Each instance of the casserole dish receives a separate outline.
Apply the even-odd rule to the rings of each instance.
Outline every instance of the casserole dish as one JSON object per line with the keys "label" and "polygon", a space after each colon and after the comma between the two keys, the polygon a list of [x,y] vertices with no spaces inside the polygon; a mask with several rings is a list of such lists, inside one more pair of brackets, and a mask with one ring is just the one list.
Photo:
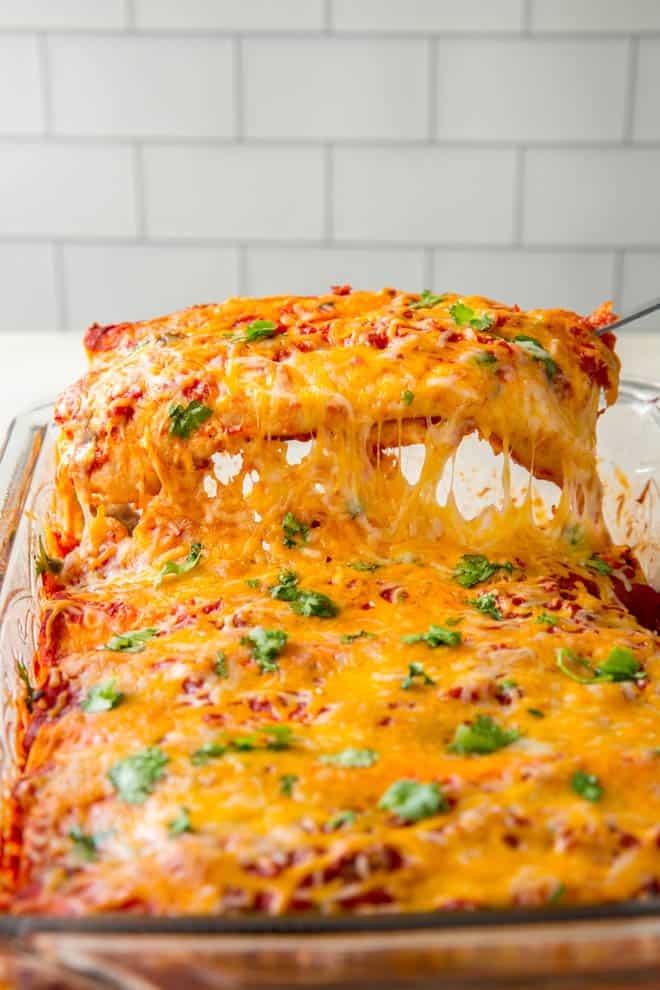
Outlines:
{"label": "casserole dish", "polygon": [[[367,986],[502,987],[548,986],[629,987],[657,986],[660,979],[660,900],[652,899],[627,904],[574,908],[350,917],[186,918],[148,919],[129,916],[61,919],[26,916],[1,918],[3,980],[8,987],[126,987],[287,986]],[[17,661],[29,664],[34,648],[36,628],[36,584],[31,563],[37,540],[36,518],[43,516],[49,496],[55,434],[48,405],[14,421],[2,451],[0,486],[3,498],[0,533],[0,647],[3,705],[2,727],[4,780],[8,780],[13,754],[13,701],[18,697]],[[600,422],[601,473],[606,485],[606,513],[613,537],[634,546],[651,582],[658,577],[652,542],[657,529],[660,474],[660,419],[657,387],[623,381],[618,403]]]}

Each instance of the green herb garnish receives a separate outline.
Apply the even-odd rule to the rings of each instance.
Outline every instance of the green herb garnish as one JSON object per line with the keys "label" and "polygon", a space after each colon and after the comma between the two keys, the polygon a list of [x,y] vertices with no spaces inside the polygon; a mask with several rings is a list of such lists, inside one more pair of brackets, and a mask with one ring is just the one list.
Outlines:
{"label": "green herb garnish", "polygon": [[277,583],[269,588],[272,598],[290,602],[295,600],[299,592],[298,587],[299,579],[295,571],[291,570],[287,570],[279,573],[277,577]]}
{"label": "green herb garnish", "polygon": [[233,335],[229,338],[232,343],[239,342],[245,342],[249,343],[265,339],[273,338],[278,332],[278,328],[276,324],[267,320],[257,319],[248,324],[245,329],[245,333]]}
{"label": "green herb garnish", "polygon": [[228,677],[227,665],[225,652],[221,650],[217,651],[213,665],[213,670],[216,675],[221,678],[225,678]]}
{"label": "green herb garnish", "polygon": [[484,614],[491,616],[494,620],[503,620],[503,614],[497,606],[497,597],[494,591],[481,593],[476,599],[471,599],[467,600],[467,604],[474,606],[477,610]]}
{"label": "green herb garnish", "polygon": [[182,806],[175,817],[168,823],[168,832],[171,837],[175,837],[181,834],[190,832],[192,831],[189,812],[187,808]]}
{"label": "green herb garnish", "polygon": [[159,747],[149,747],[115,763],[108,771],[108,777],[121,798],[128,803],[136,805],[142,804],[153,791],[157,782],[163,777],[169,757],[165,755]]}
{"label": "green herb garnish", "polygon": [[180,576],[188,572],[198,564],[202,556],[203,546],[198,542],[194,542],[191,546],[188,554],[184,561],[180,562],[173,560],[169,560],[164,563],[154,581],[154,587],[159,587],[165,577],[172,576]]}
{"label": "green herb garnish", "polygon": [[596,554],[592,554],[590,558],[584,562],[584,566],[600,575],[605,576],[609,575],[613,568],[605,561]]}
{"label": "green herb garnish", "polygon": [[340,638],[340,642],[345,643],[350,643],[360,639],[372,639],[376,638],[375,634],[362,630],[361,630],[355,633],[343,634]]}
{"label": "green herb garnish", "polygon": [[125,695],[116,688],[116,680],[113,678],[92,687],[90,689],[86,696],[81,703],[81,708],[88,714],[106,711],[116,708],[124,699]]}
{"label": "green herb garnish", "polygon": [[253,589],[260,589],[260,579],[252,578],[254,579],[246,579],[245,583],[249,587]]}
{"label": "green herb garnish", "polygon": [[281,630],[268,630],[261,627],[255,627],[245,636],[241,637],[241,644],[249,647],[253,658],[260,668],[262,673],[269,672],[274,672],[278,670],[277,658],[286,645],[288,638],[287,634]]}
{"label": "green herb garnish", "polygon": [[327,824],[329,829],[334,831],[339,829],[346,825],[350,825],[354,823],[356,819],[356,813],[349,809],[340,811],[330,819]]}
{"label": "green herb garnish", "polygon": [[337,753],[333,754],[324,755],[320,757],[320,762],[330,765],[345,768],[367,768],[372,766],[377,762],[379,755],[376,751],[367,748],[361,749],[351,747]]}
{"label": "green herb garnish", "polygon": [[495,318],[488,314],[477,315],[473,309],[462,303],[458,302],[449,307],[449,311],[455,323],[459,326],[468,325],[477,330],[486,330],[492,326],[495,322]]}
{"label": "green herb garnish", "polygon": [[407,822],[415,822],[438,813],[447,811],[449,807],[448,803],[439,785],[435,782],[421,783],[412,779],[401,779],[390,785],[381,798],[378,805],[379,809],[390,811],[400,819]]}
{"label": "green herb garnish", "polygon": [[541,710],[533,708],[528,708],[527,711],[533,718],[541,719],[545,717],[544,713]]}
{"label": "green herb garnish", "polygon": [[383,566],[381,563],[372,561],[371,562],[358,560],[347,564],[347,566],[357,571],[364,572],[373,572]]}
{"label": "green herb garnish", "polygon": [[463,587],[469,588],[489,580],[500,570],[505,570],[511,574],[514,566],[509,562],[501,563],[492,563],[482,554],[466,554],[461,557],[453,574],[454,580]]}
{"label": "green herb garnish", "polygon": [[473,359],[478,366],[489,367],[497,365],[498,361],[497,357],[490,352],[486,351],[475,354]]}
{"label": "green herb garnish", "polygon": [[432,308],[442,303],[445,299],[445,295],[434,295],[429,289],[424,289],[420,295],[419,299],[408,304],[409,309]]}
{"label": "green herb garnish", "polygon": [[452,743],[447,747],[449,752],[461,754],[491,754],[511,744],[520,737],[520,732],[515,729],[507,730],[502,728],[489,716],[480,714],[475,717],[471,723],[461,723],[456,729]]}
{"label": "green herb garnish", "polygon": [[98,839],[93,835],[88,833],[84,833],[78,826],[74,826],[68,833],[73,845],[73,849],[76,855],[81,859],[88,862],[92,862],[97,859],[98,851]]}
{"label": "green herb garnish", "polygon": [[517,335],[514,340],[522,350],[535,360],[543,364],[547,378],[551,381],[555,378],[557,371],[557,365],[548,352],[540,343],[537,339],[524,335]]}
{"label": "green herb garnish", "polygon": [[453,647],[461,644],[462,640],[462,636],[460,632],[454,629],[450,629],[437,625],[431,624],[427,632],[419,634],[413,634],[402,637],[402,642],[409,644],[413,644],[423,642],[430,648],[434,649],[443,646]]}
{"label": "green herb garnish", "polygon": [[331,618],[336,616],[340,611],[339,607],[325,594],[309,590],[300,590],[294,600],[290,602],[291,609],[298,614],[305,616],[314,616],[324,618]]}
{"label": "green herb garnish", "polygon": [[401,687],[405,690],[409,690],[413,687],[415,680],[419,679],[424,686],[435,686],[435,682],[426,673],[421,663],[412,661],[409,665],[408,674],[401,683]]}
{"label": "green herb garnish", "polygon": [[268,737],[266,744],[267,749],[278,751],[290,748],[293,737],[293,731],[290,726],[282,724],[277,724],[264,727],[261,731]]}
{"label": "green herb garnish", "polygon": [[304,543],[308,542],[310,530],[309,527],[296,518],[289,510],[285,515],[282,522],[282,528],[284,533],[283,544],[288,548],[294,548],[298,546],[297,537]]}
{"label": "green herb garnish", "polygon": [[101,649],[117,652],[136,653],[143,651],[146,643],[158,635],[159,630],[153,627],[149,627],[144,629],[118,634],[112,637]]}
{"label": "green herb garnish", "polygon": [[536,617],[535,622],[538,624],[544,624],[548,625],[552,627],[558,624],[558,619],[548,613],[542,612]]}
{"label": "green herb garnish", "polygon": [[193,400],[186,406],[179,404],[173,406],[167,411],[170,419],[169,433],[182,439],[186,440],[207,420],[213,415],[213,411],[198,400]]}
{"label": "green herb garnish", "polygon": [[402,403],[406,406],[410,406],[414,400],[414,393],[407,389],[402,391],[401,396]]}
{"label": "green herb garnish", "polygon": [[35,690],[31,683],[26,665],[21,661],[17,661],[16,666],[19,678],[23,682],[25,689],[25,703],[28,713],[32,714],[34,702],[40,697],[41,692]]}
{"label": "green herb garnish", "polygon": [[557,649],[557,665],[562,672],[573,680],[581,684],[589,685],[593,684],[644,680],[647,675],[641,664],[634,657],[629,649],[622,647],[614,647],[604,661],[595,668],[589,661],[570,650],[565,648]]}
{"label": "green herb garnish", "polygon": [[280,793],[286,797],[291,797],[293,794],[293,789],[299,778],[297,774],[285,774],[280,777]]}
{"label": "green herb garnish", "polygon": [[591,802],[599,802],[603,795],[604,790],[597,776],[577,769],[573,774],[571,780],[571,787],[574,792],[585,799]]}
{"label": "green herb garnish", "polygon": [[196,766],[202,766],[207,764],[213,759],[220,758],[226,754],[228,746],[220,743],[209,742],[204,744],[192,753],[190,759],[192,764]]}
{"label": "green herb garnish", "polygon": [[45,573],[56,575],[61,572],[64,563],[62,559],[54,557],[50,557],[46,552],[42,537],[39,536],[38,541],[39,553],[34,557],[36,576],[41,576]]}

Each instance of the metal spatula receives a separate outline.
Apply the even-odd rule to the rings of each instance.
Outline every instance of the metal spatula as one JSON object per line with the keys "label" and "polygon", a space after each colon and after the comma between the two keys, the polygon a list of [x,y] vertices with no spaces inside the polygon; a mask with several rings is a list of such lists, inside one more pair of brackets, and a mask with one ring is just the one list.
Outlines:
{"label": "metal spatula", "polygon": [[638,306],[630,313],[621,317],[615,322],[600,328],[596,331],[596,335],[600,336],[607,332],[613,331],[617,331],[622,327],[660,309],[660,297],[652,300]]}

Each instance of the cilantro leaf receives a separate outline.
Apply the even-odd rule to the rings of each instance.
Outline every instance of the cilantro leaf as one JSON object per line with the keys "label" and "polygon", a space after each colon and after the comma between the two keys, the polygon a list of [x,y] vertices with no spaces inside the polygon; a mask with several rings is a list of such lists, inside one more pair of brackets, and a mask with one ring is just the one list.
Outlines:
{"label": "cilantro leaf", "polygon": [[583,563],[585,567],[603,576],[607,576],[611,573],[612,569],[611,565],[610,565],[596,554],[592,554],[590,558]]}
{"label": "cilantro leaf", "polygon": [[216,656],[213,666],[214,673],[221,678],[227,678],[228,674],[226,662],[226,655],[224,651],[220,650],[216,652]]}
{"label": "cilantro leaf", "polygon": [[165,577],[172,576],[179,576],[188,572],[198,564],[202,556],[203,547],[201,543],[197,542],[192,542],[189,553],[183,562],[179,563],[174,560],[169,560],[165,562],[154,581],[154,587],[159,587]]}
{"label": "cilantro leaf", "polygon": [[163,777],[169,758],[159,747],[149,747],[115,763],[108,771],[108,777],[121,798],[128,803],[136,805],[144,803],[154,789],[157,782]]}
{"label": "cilantro leaf", "polygon": [[497,365],[498,361],[497,357],[489,351],[484,351],[476,354],[474,357],[474,362],[478,365],[485,367],[489,367]]}
{"label": "cilantro leaf", "polygon": [[186,807],[181,806],[177,814],[168,824],[168,832],[171,837],[175,837],[181,834],[190,832],[192,831],[190,819],[189,811]]}
{"label": "cilantro leaf", "polygon": [[281,776],[280,779],[280,793],[286,797],[291,797],[293,794],[293,788],[299,779],[299,775],[289,773]]}
{"label": "cilantro leaf", "polygon": [[312,616],[324,618],[331,618],[336,616],[340,611],[339,607],[325,594],[309,590],[300,590],[297,594],[296,598],[290,604],[291,609],[298,614],[306,616]]}
{"label": "cilantro leaf", "polygon": [[455,323],[459,326],[468,325],[477,330],[486,330],[495,323],[495,318],[488,314],[477,315],[473,309],[462,303],[458,302],[449,307],[449,311]]}
{"label": "cilantro leaf", "polygon": [[401,689],[408,690],[414,686],[414,682],[417,678],[421,680],[422,685],[427,686],[435,686],[435,682],[426,673],[421,663],[412,661],[409,665],[408,674],[401,683]]}
{"label": "cilantro leaf", "polygon": [[520,737],[520,732],[515,729],[507,730],[503,729],[489,716],[480,714],[475,717],[471,723],[461,723],[456,729],[452,743],[447,747],[449,752],[461,754],[490,754],[511,744]]}
{"label": "cilantro leaf", "polygon": [[438,813],[447,811],[450,807],[439,785],[434,782],[422,783],[412,779],[400,779],[390,785],[381,798],[378,805],[379,809],[390,811],[400,819],[407,822],[415,822]]}
{"label": "cilantro leaf", "polygon": [[420,642],[424,642],[428,647],[433,649],[443,646],[453,647],[461,645],[462,639],[462,635],[458,630],[450,629],[437,625],[431,624],[427,632],[420,634],[407,635],[401,638],[403,643],[410,644],[414,644]]}
{"label": "cilantro leaf", "polygon": [[98,840],[93,834],[85,833],[78,826],[74,826],[68,834],[72,842],[74,853],[81,859],[88,862],[92,862],[97,859],[98,849]]}
{"label": "cilantro leaf", "polygon": [[367,768],[372,766],[377,762],[379,755],[376,751],[366,748],[362,749],[350,747],[335,754],[324,755],[320,757],[320,761],[325,764],[345,768]]}
{"label": "cilantro leaf", "polygon": [[373,561],[362,561],[358,560],[347,564],[348,567],[360,572],[373,572],[383,566],[381,563]]}
{"label": "cilantro leaf", "polygon": [[533,718],[541,719],[545,717],[544,713],[540,710],[535,708],[528,708],[527,711]]}
{"label": "cilantro leaf", "polygon": [[40,535],[38,541],[39,553],[34,557],[36,576],[41,576],[45,573],[56,575],[60,573],[63,567],[64,562],[60,558],[50,557],[46,552],[42,537]]}
{"label": "cilantro leaf", "polygon": [[594,684],[644,680],[647,675],[641,664],[634,657],[629,649],[622,647],[614,647],[604,661],[595,668],[590,662],[567,648],[561,648],[557,650],[557,665],[564,674],[580,684],[590,685]]}
{"label": "cilantro leaf", "polygon": [[401,400],[405,406],[410,406],[413,402],[415,397],[413,392],[407,389],[404,389],[401,394]]}
{"label": "cilantro leaf", "polygon": [[361,630],[355,633],[343,634],[340,638],[340,642],[345,643],[350,643],[360,639],[372,639],[376,638],[375,634],[362,630]]}
{"label": "cilantro leaf", "polygon": [[207,764],[213,759],[224,756],[228,749],[227,745],[211,742],[204,744],[192,753],[190,759],[192,764],[196,766],[202,766]]}
{"label": "cilantro leaf", "polygon": [[492,563],[482,554],[465,554],[460,558],[453,575],[454,580],[463,587],[469,588],[489,580],[500,570],[505,570],[511,573],[514,566],[509,562],[498,564]]}
{"label": "cilantro leaf", "polygon": [[266,748],[272,750],[278,751],[290,748],[293,736],[293,731],[290,726],[283,724],[276,724],[263,727],[261,731],[270,738],[266,741]]}
{"label": "cilantro leaf", "polygon": [[108,650],[116,652],[137,653],[143,651],[147,642],[158,635],[159,630],[153,627],[149,627],[144,629],[118,634],[112,637],[102,648]]}
{"label": "cilantro leaf", "polygon": [[230,339],[232,343],[237,342],[246,342],[248,343],[271,338],[278,333],[278,327],[274,322],[260,319],[256,319],[248,324],[245,329],[245,333],[233,335]]}
{"label": "cilantro leaf", "polygon": [[245,583],[249,587],[253,589],[260,589],[260,580],[255,578],[251,579],[246,579]]}
{"label": "cilantro leaf", "polygon": [[116,689],[116,680],[113,678],[91,687],[88,693],[81,703],[81,708],[88,714],[106,711],[116,708],[124,699],[124,693]]}
{"label": "cilantro leaf", "polygon": [[602,798],[604,791],[599,779],[596,775],[587,773],[581,770],[576,770],[573,774],[571,780],[571,787],[574,792],[585,799],[591,802],[598,802]]}
{"label": "cilantro leaf", "polygon": [[253,658],[260,668],[262,673],[269,672],[274,672],[278,670],[277,658],[286,645],[288,638],[287,634],[281,630],[269,630],[262,627],[255,627],[245,636],[241,637],[241,644],[249,647]]}
{"label": "cilantro leaf", "polygon": [[25,688],[25,705],[28,713],[32,714],[34,702],[41,696],[41,692],[34,689],[30,681],[28,670],[24,662],[17,660],[16,665],[17,672],[20,679],[23,683]]}
{"label": "cilantro leaf", "polygon": [[345,825],[350,825],[354,823],[356,819],[356,813],[349,809],[340,811],[330,819],[327,824],[329,829],[333,831],[340,829]]}
{"label": "cilantro leaf", "polygon": [[432,308],[442,303],[445,299],[445,295],[434,295],[429,289],[424,289],[420,295],[419,299],[408,304],[409,309]]}
{"label": "cilantro leaf", "polygon": [[503,619],[502,613],[497,606],[497,597],[494,591],[481,593],[476,599],[468,599],[467,603],[474,606],[477,610],[484,614],[489,616],[498,621]]}
{"label": "cilantro leaf", "polygon": [[294,548],[298,546],[298,541],[293,537],[299,537],[303,543],[307,543],[309,538],[310,531],[309,527],[296,518],[293,513],[287,511],[282,522],[282,528],[284,533],[283,544],[288,548]]}
{"label": "cilantro leaf", "polygon": [[277,583],[269,588],[272,598],[289,602],[295,600],[298,594],[298,587],[299,579],[295,571],[291,570],[286,570],[279,573],[277,577]]}
{"label": "cilantro leaf", "polygon": [[550,614],[542,612],[536,617],[535,622],[538,624],[545,624],[549,626],[553,627],[558,624],[558,619]]}
{"label": "cilantro leaf", "polygon": [[513,340],[523,351],[535,360],[543,364],[547,378],[551,381],[556,377],[558,366],[548,352],[540,343],[537,339],[526,335],[516,335]]}
{"label": "cilantro leaf", "polygon": [[207,420],[213,415],[213,411],[198,400],[194,400],[184,407],[179,403],[169,408],[168,415],[170,419],[169,433],[182,439],[186,440]]}

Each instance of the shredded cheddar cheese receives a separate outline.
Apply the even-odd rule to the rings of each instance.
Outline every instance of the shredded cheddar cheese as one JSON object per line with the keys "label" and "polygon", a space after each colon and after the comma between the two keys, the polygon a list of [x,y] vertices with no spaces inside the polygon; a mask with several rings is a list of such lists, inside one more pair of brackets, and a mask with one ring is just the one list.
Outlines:
{"label": "shredded cheddar cheese", "polygon": [[[128,911],[159,915],[315,911],[404,911],[620,900],[660,891],[660,655],[652,629],[659,607],[629,548],[612,546],[603,522],[594,448],[599,395],[616,398],[618,367],[612,335],[593,335],[611,316],[606,306],[589,319],[561,310],[521,312],[479,297],[394,292],[366,293],[339,286],[327,296],[236,299],[144,323],[90,328],[86,337],[91,370],[60,398],[56,488],[38,563],[43,582],[40,644],[25,683],[18,742],[21,762],[5,818],[4,861],[12,911],[70,914]],[[437,486],[463,438],[474,432],[504,454],[504,503],[464,519],[452,491],[440,505]],[[555,510],[541,520],[532,484],[521,503],[510,496],[509,459],[562,489]],[[423,464],[415,482],[402,472],[402,447],[422,444]]]}

